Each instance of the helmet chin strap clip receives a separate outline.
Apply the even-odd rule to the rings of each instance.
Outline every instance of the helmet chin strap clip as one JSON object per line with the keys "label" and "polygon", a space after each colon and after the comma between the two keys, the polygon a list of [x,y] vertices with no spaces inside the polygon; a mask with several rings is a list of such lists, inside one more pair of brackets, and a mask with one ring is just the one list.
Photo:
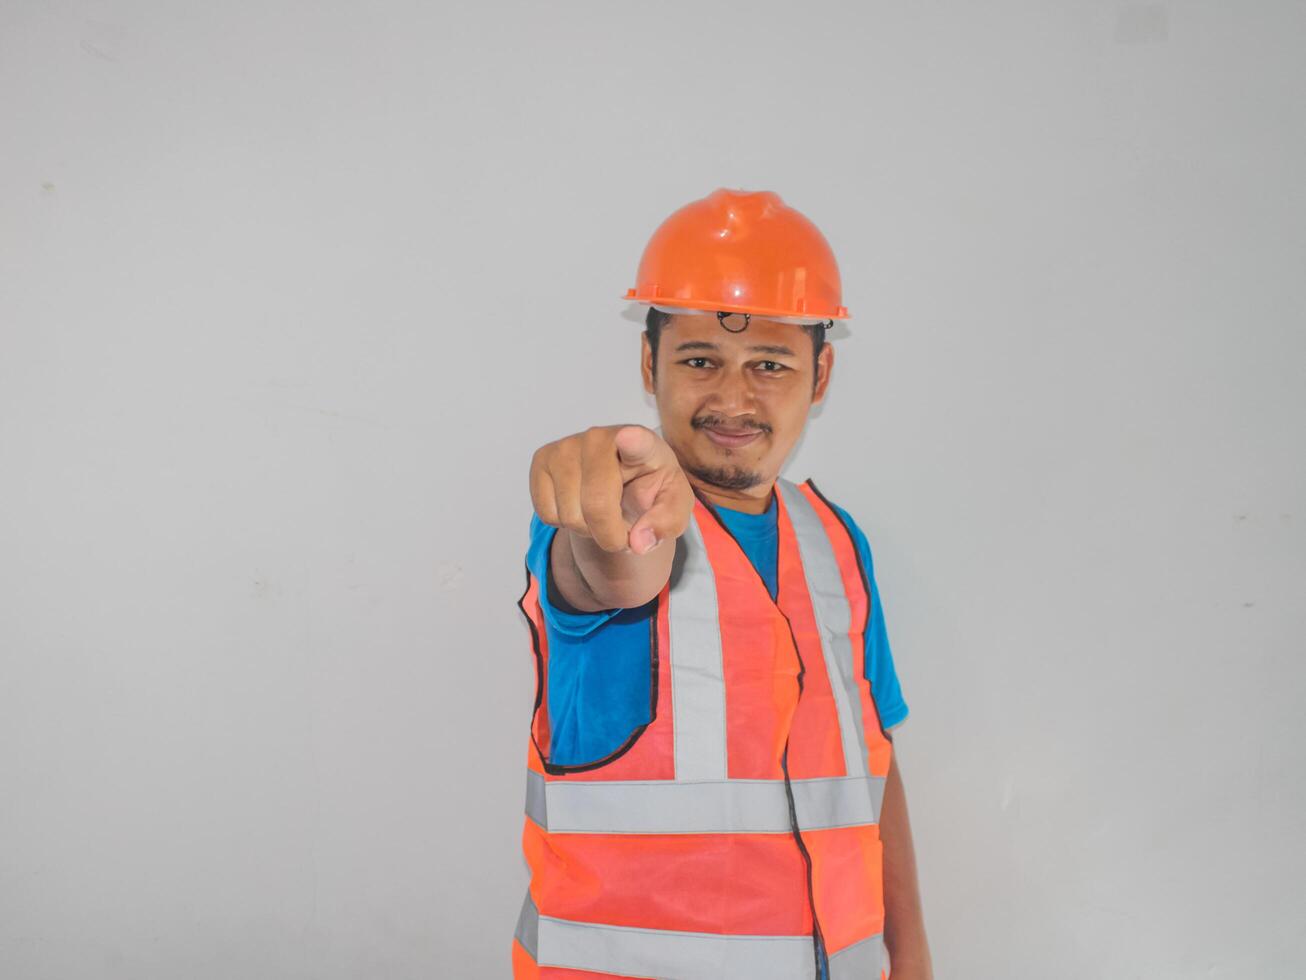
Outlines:
{"label": "helmet chin strap clip", "polygon": [[[752,315],[748,313],[738,314],[719,310],[716,314],[719,324],[729,332],[736,333],[742,332],[747,329]],[[744,319],[743,326],[737,329],[733,329],[725,323],[725,318],[733,315],[742,315]]]}

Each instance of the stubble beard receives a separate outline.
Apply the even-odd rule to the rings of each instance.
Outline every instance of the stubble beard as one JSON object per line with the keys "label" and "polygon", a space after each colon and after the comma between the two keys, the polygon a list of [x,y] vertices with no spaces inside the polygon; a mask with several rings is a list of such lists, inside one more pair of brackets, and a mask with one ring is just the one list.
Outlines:
{"label": "stubble beard", "polygon": [[688,473],[704,483],[722,489],[736,491],[746,490],[756,486],[763,482],[763,476],[757,472],[738,466],[708,466],[688,465],[682,464],[682,468]]}

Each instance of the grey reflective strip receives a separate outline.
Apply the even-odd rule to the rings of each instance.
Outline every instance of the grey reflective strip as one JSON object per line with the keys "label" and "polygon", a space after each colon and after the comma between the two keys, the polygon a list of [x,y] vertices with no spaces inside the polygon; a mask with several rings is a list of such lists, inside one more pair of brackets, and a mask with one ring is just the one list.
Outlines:
{"label": "grey reflective strip", "polygon": [[514,934],[516,938],[533,959],[537,958],[538,942],[538,912],[528,888],[522,905]]}
{"label": "grey reflective strip", "polygon": [[885,781],[882,777],[854,776],[850,777],[819,779],[793,779],[790,783],[793,792],[796,810],[803,815],[802,829],[823,829],[879,823],[879,819]]}
{"label": "grey reflective strip", "polygon": [[[746,977],[752,980],[792,980],[815,975],[813,940],[810,936],[744,936],[648,929],[591,924],[539,915],[528,893],[516,933],[539,966],[595,971],[630,976],[670,978],[677,980],[720,980],[724,977]],[[532,940],[533,948],[521,937],[525,935]]]}
{"label": "grey reflective strip", "polygon": [[[690,783],[669,780],[591,781],[546,780],[540,773],[528,771],[527,815],[551,833],[673,834],[678,833],[792,833],[784,780],[735,779]],[[802,813],[804,829],[832,828],[878,823],[885,780],[875,777],[835,777],[791,780],[796,809]]]}
{"label": "grey reflective strip", "polygon": [[829,956],[829,980],[880,980],[885,964],[885,950],[882,934],[876,934]]}
{"label": "grey reflective strip", "polygon": [[543,774],[531,769],[527,769],[527,786],[525,811],[527,816],[542,828],[548,829],[548,818],[546,788],[546,782]]}
{"label": "grey reflective strip", "polygon": [[715,780],[727,777],[725,684],[715,578],[707,557],[705,545],[695,515],[676,545],[683,560],[670,588],[668,609],[672,688],[672,726],[674,738],[674,775],[677,780]]}
{"label": "grey reflective strip", "polygon": [[850,641],[851,611],[835,552],[813,505],[796,485],[783,478],[777,478],[776,485],[783,497],[798,543],[803,570],[820,634],[825,661],[835,703],[845,760],[845,770],[848,775],[867,775],[869,770],[858,683],[853,676],[855,663]]}

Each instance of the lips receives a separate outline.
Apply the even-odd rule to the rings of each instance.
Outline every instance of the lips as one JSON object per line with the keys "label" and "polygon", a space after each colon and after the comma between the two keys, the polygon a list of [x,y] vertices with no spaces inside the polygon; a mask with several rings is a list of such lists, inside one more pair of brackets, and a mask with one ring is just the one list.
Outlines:
{"label": "lips", "polygon": [[730,448],[736,448],[750,444],[762,434],[760,430],[753,429],[741,430],[729,430],[709,427],[705,427],[702,431],[717,445]]}

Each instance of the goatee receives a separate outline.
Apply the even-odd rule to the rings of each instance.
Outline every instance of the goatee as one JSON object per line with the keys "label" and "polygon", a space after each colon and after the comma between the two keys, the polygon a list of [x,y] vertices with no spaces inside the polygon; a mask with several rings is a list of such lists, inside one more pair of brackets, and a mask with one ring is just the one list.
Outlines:
{"label": "goatee", "polygon": [[682,464],[683,469],[704,483],[723,489],[736,491],[749,489],[763,482],[761,474],[738,467],[702,467]]}

